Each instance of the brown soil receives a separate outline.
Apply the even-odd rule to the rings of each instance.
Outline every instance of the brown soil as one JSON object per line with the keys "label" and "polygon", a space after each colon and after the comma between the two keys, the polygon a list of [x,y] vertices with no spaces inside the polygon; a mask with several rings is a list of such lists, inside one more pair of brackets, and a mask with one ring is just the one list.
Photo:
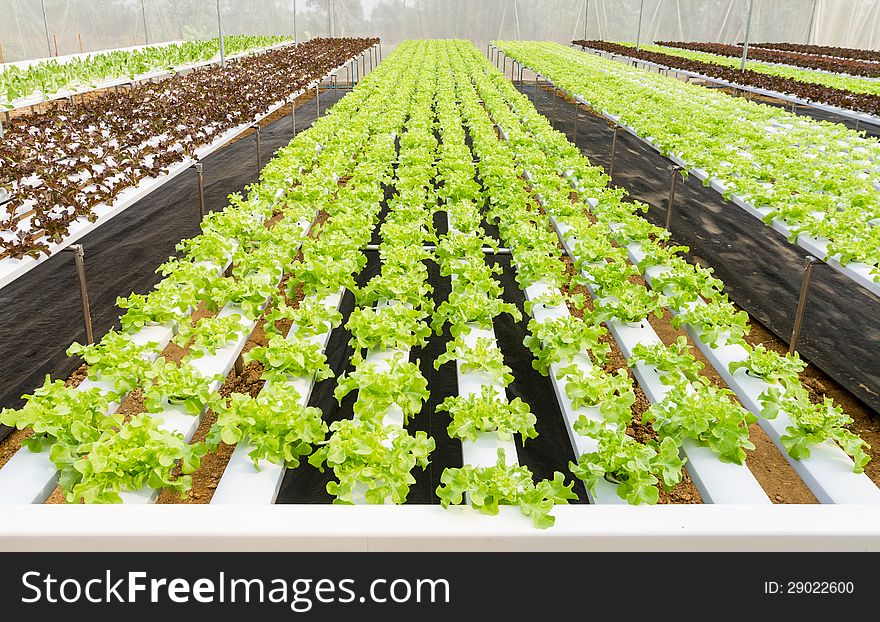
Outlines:
{"label": "brown soil", "polygon": [[[749,438],[755,446],[754,450],[747,452],[746,464],[768,496],[775,503],[792,503],[801,504],[819,502],[758,424],[752,424],[749,429]],[[704,365],[702,375],[708,378],[712,384],[720,388],[729,388],[723,379],[684,330],[674,328],[671,323],[671,316],[666,312],[662,318],[650,317],[649,322],[665,345],[671,344],[680,336],[686,337],[691,348],[692,355]]]}
{"label": "brown soil", "polygon": [[[207,453],[202,459],[200,466],[192,475],[192,487],[187,498],[181,498],[171,491],[162,490],[156,503],[165,504],[206,504],[210,502],[236,446],[221,442],[216,451]],[[232,370],[219,390],[220,395],[226,397],[235,392],[247,394],[255,398],[265,383],[262,379],[263,365],[258,362],[251,362],[245,366],[241,377]],[[252,347],[266,346],[268,341],[264,328],[266,318],[261,318],[244,347],[242,352],[248,352]],[[303,298],[302,288],[298,285],[294,288],[293,297],[287,296],[287,289],[291,274],[286,274],[281,280],[278,290],[288,306],[296,307]],[[193,436],[191,443],[203,442],[206,438],[216,420],[216,414],[209,410],[202,419],[199,426]],[[327,213],[320,212],[308,234],[311,238],[319,235],[320,227],[327,219]],[[285,335],[290,328],[290,321],[282,321],[275,326]],[[301,251],[296,260],[303,258]]]}
{"label": "brown soil", "polygon": [[[636,396],[636,400],[632,407],[633,417],[631,424],[627,429],[627,433],[638,441],[643,443],[649,440],[658,440],[656,432],[648,425],[642,423],[643,414],[648,410],[650,404],[645,394],[629,368],[625,357],[610,333],[601,336],[601,341],[610,347],[610,351],[607,355],[603,370],[609,373],[616,373],[618,369],[625,369],[633,381],[633,388]],[[658,484],[660,495],[658,503],[663,504],[675,503],[694,504],[702,503],[701,495],[692,482],[686,467],[683,470],[682,481],[669,492],[665,491],[662,486]],[[585,299],[585,310],[593,311],[592,297],[586,287],[580,285],[570,288],[566,285],[562,288],[564,293],[581,294]],[[567,255],[563,255],[562,259],[566,267],[566,273],[571,276],[575,273],[571,258]],[[583,317],[583,311],[569,304],[569,310],[574,317]]]}
{"label": "brown soil", "polygon": [[[877,414],[820,369],[810,363],[801,375],[801,380],[814,402],[820,402],[826,397],[830,398],[844,410],[853,420],[850,430],[866,441],[871,447],[865,449],[872,459],[865,468],[866,475],[880,487],[880,418]],[[761,344],[779,353],[787,352],[787,345],[756,320],[751,319],[751,333],[746,337],[746,341],[753,345]]]}

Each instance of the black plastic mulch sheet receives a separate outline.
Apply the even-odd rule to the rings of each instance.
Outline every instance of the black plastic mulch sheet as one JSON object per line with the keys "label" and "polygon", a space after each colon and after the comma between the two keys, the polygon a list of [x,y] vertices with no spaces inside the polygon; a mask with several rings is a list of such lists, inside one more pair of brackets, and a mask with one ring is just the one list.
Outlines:
{"label": "black plastic mulch sheet", "polygon": [[[82,239],[95,338],[99,339],[108,331],[119,326],[116,298],[133,292],[146,293],[161,279],[154,270],[176,252],[174,246],[181,240],[199,234],[198,198],[195,171],[173,179]],[[0,291],[0,360],[5,361],[0,373],[0,407],[18,407],[24,402],[19,398],[41,384],[48,372],[55,378],[66,378],[81,362],[78,357],[69,357],[64,353],[73,341],[84,342],[85,337],[78,285],[71,253],[59,253]],[[246,185],[258,181],[255,142],[252,134],[206,158],[204,164],[206,210],[225,209],[229,193],[242,191]],[[276,150],[288,144],[292,137],[291,119],[288,115],[261,129],[262,163],[268,162]],[[296,109],[297,132],[308,127],[316,117],[316,105],[313,99]],[[321,93],[321,113],[348,92],[331,90]],[[0,425],[0,440],[9,434],[10,429]]]}
{"label": "black plastic mulch sheet", "polygon": [[[725,284],[731,299],[785,342],[789,341],[802,280],[802,265],[807,253],[734,204],[725,202],[718,193],[690,176],[686,181],[678,178],[671,229],[673,241],[691,247],[689,259],[712,267]],[[880,299],[825,264],[819,263],[814,269],[809,298],[798,346],[798,351],[875,411],[880,412],[880,307]],[[672,164],[639,139],[621,130],[618,134],[613,181],[627,190],[633,198],[648,204],[647,220],[664,227],[672,170]],[[599,117],[581,111],[579,115],[577,145],[592,162],[609,170],[612,134],[609,125]],[[554,116],[553,95],[526,83],[521,89],[548,119],[571,139],[573,135],[574,107],[557,97]]]}
{"label": "black plastic mulch sheet", "polygon": [[[516,304],[525,317],[520,323],[505,315],[497,317],[494,324],[497,341],[507,365],[512,368],[515,379],[507,388],[507,397],[512,400],[517,397],[528,403],[538,422],[536,426],[539,436],[523,444],[518,437],[516,443],[518,461],[532,471],[535,480],[553,477],[554,470],[563,472],[568,482],[574,481],[580,504],[587,501],[582,483],[574,478],[568,468],[569,461],[575,459],[563,418],[550,379],[539,374],[531,367],[532,353],[522,344],[528,320],[523,308],[525,298],[515,282],[515,272],[508,257],[490,258],[505,270],[498,278],[504,287],[504,301]],[[419,361],[420,369],[427,380],[430,394],[420,413],[411,418],[405,429],[410,432],[424,431],[435,440],[436,446],[427,469],[414,468],[412,473],[416,480],[407,497],[407,504],[438,504],[435,492],[444,469],[462,467],[461,441],[449,437],[447,430],[450,420],[447,412],[435,412],[435,407],[447,397],[458,394],[455,365],[452,361],[435,370],[432,362],[446,350],[446,345],[452,338],[447,327],[441,335],[432,335],[425,346],[411,349],[411,362]],[[329,503],[333,499],[326,491],[326,485],[332,478],[332,471],[326,467],[323,474],[303,460],[297,469],[287,469],[276,502],[288,504]],[[336,383],[335,376],[316,384],[308,405],[321,408],[328,423],[353,416],[354,391],[338,404],[333,396]],[[350,359],[354,351],[348,344],[351,334],[341,325],[332,332],[327,350],[328,362],[336,376],[352,369]],[[449,277],[441,277],[436,263],[429,261],[427,265],[435,305],[439,306],[449,295],[451,284]],[[356,280],[361,287],[382,269],[377,251],[366,252],[368,263]],[[354,307],[353,295],[346,293],[342,309],[344,325]],[[435,213],[435,226],[439,235],[446,231],[442,212]],[[487,234],[497,238],[497,229],[487,225]]]}

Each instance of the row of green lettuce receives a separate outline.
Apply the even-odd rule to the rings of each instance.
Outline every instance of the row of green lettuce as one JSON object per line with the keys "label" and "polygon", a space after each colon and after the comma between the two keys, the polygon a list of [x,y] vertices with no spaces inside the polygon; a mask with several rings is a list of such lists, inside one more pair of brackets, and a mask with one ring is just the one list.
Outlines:
{"label": "row of green lettuce", "polygon": [[[241,308],[241,314],[254,321],[261,316],[267,298],[273,299],[271,317],[292,319],[300,324],[321,323],[322,310],[312,307],[292,308],[277,302],[280,275],[293,272],[304,287],[330,287],[336,261],[305,248],[303,260],[296,260],[304,222],[309,223],[320,208],[333,208],[339,177],[357,161],[371,136],[366,124],[352,124],[351,118],[379,118],[387,101],[381,95],[396,76],[382,78],[383,72],[376,71],[275,157],[262,171],[260,183],[248,187],[247,199],[231,194],[229,208],[205,217],[200,236],[179,243],[179,254],[158,269],[164,277],[148,295],[134,294],[116,302],[124,310],[120,331],[111,331],[95,345],[71,347],[89,363],[88,379],[97,385],[70,390],[62,380],[50,380],[28,397],[23,409],[2,411],[0,418],[7,425],[34,430],[24,443],[32,451],[46,450],[60,472],[59,483],[68,501],[119,502],[121,490],[139,491],[142,487],[168,488],[184,494],[191,486],[191,476],[209,447],[203,443],[187,444],[181,434],[162,429],[160,416],[168,404],[184,404],[189,414],[198,415],[210,407],[223,414],[225,406],[216,394],[208,392],[209,381],[192,366],[193,359],[213,353],[238,338],[242,318],[210,315],[191,325],[190,312],[201,305],[213,314],[231,302]],[[157,357],[159,343],[140,343],[139,334],[152,325],[180,326],[175,341],[190,350],[179,366]],[[254,455],[278,459],[290,453],[271,441],[278,424],[262,419],[247,424],[246,434],[267,426],[263,442]],[[139,387],[143,389],[146,412],[127,417],[113,407]],[[246,421],[237,415],[220,414],[218,426],[245,425]],[[231,430],[216,429],[208,438],[234,435]],[[264,221],[281,213],[274,227],[264,227]],[[358,204],[362,199],[354,189],[348,203]],[[184,475],[178,478],[173,470],[180,461]],[[268,409],[259,411],[268,418],[274,414]],[[232,269],[224,274],[223,267],[231,261]],[[344,229],[335,237],[346,238]]]}
{"label": "row of green lettuce", "polygon": [[694,169],[706,171],[708,180],[717,179],[725,186],[723,194],[727,200],[736,195],[758,208],[769,208],[765,220],[782,219],[790,229],[793,242],[802,234],[828,240],[828,257],[837,256],[843,265],[859,261],[873,267],[874,280],[880,280],[880,226],[880,195],[876,185],[880,179],[880,143],[874,138],[865,138],[839,124],[810,120],[781,110],[638,69],[552,42],[496,42],[509,56],[542,73],[567,92],[580,96],[594,109],[616,117],[655,145],[665,155],[675,156]]}
{"label": "row of green lettuce", "polygon": [[[219,37],[207,40],[148,46],[136,49],[102,52],[74,58],[62,62],[52,59],[32,63],[25,67],[13,65],[0,66],[0,108],[12,108],[15,101],[37,95],[47,100],[61,91],[77,91],[84,88],[94,88],[105,82],[126,77],[132,80],[137,76],[158,71],[173,71],[179,68],[214,59],[219,56]],[[260,36],[235,35],[224,37],[224,50],[226,55],[231,56],[280,44],[293,39],[285,36]]]}
{"label": "row of green lettuce", "polygon": [[[854,460],[854,471],[861,472],[869,460],[866,443],[847,428],[853,421],[828,399],[814,404],[797,376],[806,367],[797,355],[781,356],[761,346],[753,347],[744,340],[749,331],[747,314],[736,309],[723,291],[723,285],[709,270],[686,262],[679,254],[688,249],[666,244],[670,233],[652,225],[637,215],[646,205],[622,200],[626,191],[607,188],[608,177],[598,168],[590,167],[585,157],[545,120],[512,85],[493,74],[513,112],[504,125],[515,145],[515,128],[520,124],[529,135],[522,142],[538,141],[546,158],[525,151],[520,160],[527,163],[533,186],[539,187],[545,210],[555,218],[571,227],[580,243],[574,250],[578,268],[599,295],[595,309],[599,320],[613,318],[623,322],[638,322],[653,314],[659,315],[664,307],[683,311],[673,318],[674,326],[693,326],[701,340],[712,346],[738,343],[749,352],[748,360],[735,366],[745,366],[751,374],[768,382],[769,388],[761,395],[762,417],[773,418],[783,409],[793,421],[781,440],[794,459],[809,457],[811,446],[829,440],[837,442]],[[747,426],[755,417],[731,401],[731,392],[714,388],[698,373],[702,365],[689,353],[687,344],[680,341],[665,347],[637,348],[630,360],[655,366],[672,389],[663,401],[652,406],[647,416],[660,436],[683,434],[709,446],[725,461],[743,463],[746,449],[752,449]],[[652,290],[632,281],[652,265],[662,265],[668,269],[654,278]],[[639,243],[647,258],[637,267],[627,262],[626,244]],[[582,202],[572,205],[568,193],[576,187]],[[583,214],[584,206],[590,206],[595,223]],[[598,199],[595,207],[582,201],[588,198]],[[699,300],[708,304],[692,305]]]}

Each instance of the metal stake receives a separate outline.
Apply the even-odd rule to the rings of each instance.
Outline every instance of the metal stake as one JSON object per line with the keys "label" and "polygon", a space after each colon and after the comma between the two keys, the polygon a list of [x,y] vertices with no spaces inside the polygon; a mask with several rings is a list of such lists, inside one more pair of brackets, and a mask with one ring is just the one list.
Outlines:
{"label": "metal stake", "polygon": [[257,172],[259,176],[259,174],[262,168],[261,161],[261,128],[257,123],[254,127],[256,133],[255,136],[256,152]]}
{"label": "metal stake", "polygon": [[800,293],[795,315],[789,346],[788,353],[795,353],[801,330],[806,308],[811,281],[812,273],[814,265],[820,261],[812,255],[805,257],[802,267],[803,272]]}
{"label": "metal stake", "polygon": [[671,231],[671,227],[673,208],[675,196],[677,181],[679,174],[682,169],[680,166],[675,165],[672,169],[672,173],[670,187],[665,224],[665,228],[667,231]]}
{"label": "metal stake", "polygon": [[609,176],[613,176],[614,168],[616,153],[616,149],[619,126],[615,122],[613,132],[613,136],[611,150],[611,155],[609,169]]}
{"label": "metal stake", "polygon": [[200,219],[204,219],[206,214],[204,189],[203,168],[203,164],[199,162],[194,165],[197,175],[197,182],[199,197],[199,209]]}
{"label": "metal stake", "polygon": [[316,118],[320,116],[320,107],[319,88],[319,84],[316,84],[315,88],[316,90]]}
{"label": "metal stake", "polygon": [[86,339],[88,344],[94,344],[94,338],[92,322],[85,270],[84,259],[84,250],[82,244],[73,244],[63,250],[74,254],[75,267],[79,285]]}
{"label": "metal stake", "polygon": [[41,0],[41,6],[44,24],[45,33],[47,42],[48,56],[51,57],[52,55],[52,49],[50,37],[49,32],[44,0]]}

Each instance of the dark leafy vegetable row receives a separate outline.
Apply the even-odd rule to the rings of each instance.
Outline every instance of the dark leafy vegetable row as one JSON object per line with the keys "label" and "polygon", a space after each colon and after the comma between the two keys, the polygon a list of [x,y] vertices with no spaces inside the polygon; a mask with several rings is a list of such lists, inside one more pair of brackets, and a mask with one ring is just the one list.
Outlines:
{"label": "dark leafy vegetable row", "polygon": [[790,43],[750,43],[749,47],[783,51],[795,52],[804,54],[808,54],[830,56],[849,59],[873,61],[880,61],[880,51],[851,48],[832,46],[814,45]]}
{"label": "dark leafy vegetable row", "polygon": [[[825,56],[805,54],[757,48],[749,46],[749,58],[761,61],[786,64],[812,69],[817,69],[837,73],[873,77],[880,77],[880,66],[875,63],[841,58],[829,58]],[[657,45],[700,51],[734,57],[742,56],[742,47],[718,43],[657,41]]]}
{"label": "dark leafy vegetable row", "polygon": [[854,93],[849,91],[748,70],[744,72],[715,64],[702,62],[662,53],[648,51],[598,40],[575,40],[574,44],[583,46],[700,74],[734,83],[792,95],[803,99],[876,115],[880,115],[880,96],[869,94]]}
{"label": "dark leafy vegetable row", "polygon": [[62,242],[72,222],[82,216],[95,220],[94,207],[111,203],[123,189],[137,185],[144,177],[154,177],[236,126],[242,125],[355,55],[379,41],[371,38],[347,38],[339,39],[314,39],[295,47],[286,47],[242,58],[224,67],[205,68],[157,82],[146,82],[122,92],[106,92],[90,100],[64,104],[50,111],[14,117],[0,146],[0,196],[6,191],[10,198],[0,209],[0,258],[49,255],[49,242]]}

